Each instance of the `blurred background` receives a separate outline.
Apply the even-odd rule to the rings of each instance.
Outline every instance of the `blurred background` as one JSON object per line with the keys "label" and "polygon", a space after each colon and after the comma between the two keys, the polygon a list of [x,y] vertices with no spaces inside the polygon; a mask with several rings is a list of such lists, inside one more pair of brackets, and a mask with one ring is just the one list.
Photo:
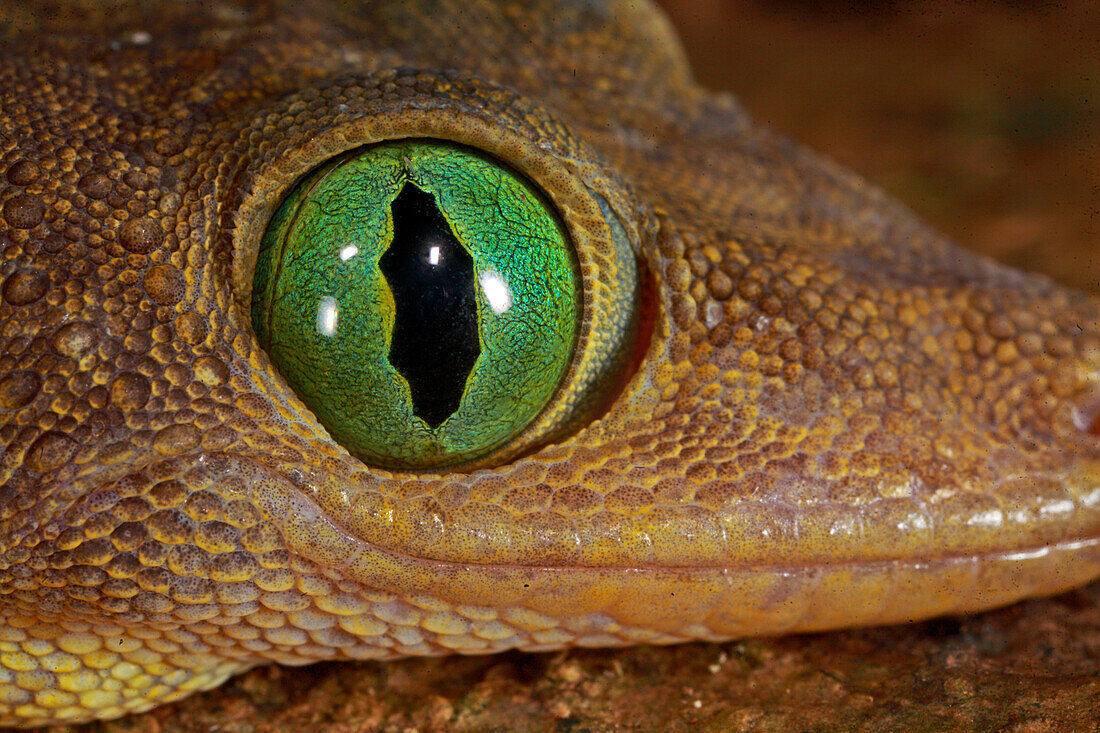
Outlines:
{"label": "blurred background", "polygon": [[682,36],[698,80],[708,87],[733,91],[754,118],[835,159],[884,188],[957,241],[1020,268],[1043,271],[1062,282],[1100,294],[1100,185],[1100,4],[1086,0],[1059,2],[999,1],[841,2],[837,0],[775,0],[752,2],[725,0],[659,0]]}

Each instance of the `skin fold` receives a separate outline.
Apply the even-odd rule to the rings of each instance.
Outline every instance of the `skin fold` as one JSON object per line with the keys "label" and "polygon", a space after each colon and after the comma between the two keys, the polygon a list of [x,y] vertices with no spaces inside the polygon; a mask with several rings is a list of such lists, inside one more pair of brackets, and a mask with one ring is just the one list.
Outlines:
{"label": "skin fold", "polygon": [[[696,88],[667,21],[640,3],[301,2],[149,7],[135,3],[74,3],[37,17],[22,4],[0,2],[0,330],[0,725],[26,725],[117,716],[206,689],[255,664],[717,639],[897,622],[994,607],[1030,595],[1054,593],[1100,576],[1100,466],[1096,438],[1100,313],[1089,297],[960,251],[865,182],[753,123],[733,99]],[[543,437],[520,439],[472,468],[438,474],[397,473],[366,466],[333,441],[273,368],[250,327],[251,275],[267,220],[292,185],[325,161],[364,144],[399,138],[438,138],[480,149],[528,176],[555,206],[581,256],[586,294],[582,347],[598,353],[603,319],[625,320],[611,248],[620,232],[638,265],[637,326],[602,378],[574,365],[585,388],[535,422]]]}

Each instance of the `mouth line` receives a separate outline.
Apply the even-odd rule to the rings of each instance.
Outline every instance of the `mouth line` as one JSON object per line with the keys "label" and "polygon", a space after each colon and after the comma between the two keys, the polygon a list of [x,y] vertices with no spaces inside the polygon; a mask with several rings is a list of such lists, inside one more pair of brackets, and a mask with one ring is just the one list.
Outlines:
{"label": "mouth line", "polygon": [[[101,482],[86,496],[107,488],[133,474],[164,476],[164,463],[174,464],[180,476],[196,467],[243,480],[248,498],[282,534],[289,547],[306,558],[334,571],[354,567],[354,558],[361,553],[382,553],[395,561],[442,569],[559,574],[611,573],[709,575],[728,573],[772,574],[778,576],[804,575],[822,571],[883,572],[892,568],[942,568],[954,565],[1035,561],[1051,555],[1100,549],[1100,532],[1085,531],[1051,542],[1024,543],[1017,547],[976,550],[972,552],[921,553],[861,559],[850,554],[834,557],[806,555],[805,560],[787,558],[773,562],[716,558],[714,562],[657,562],[592,564],[568,563],[479,562],[474,559],[450,559],[413,553],[397,544],[387,545],[363,538],[335,513],[323,507],[308,482],[286,474],[271,461],[259,457],[227,453],[195,452],[147,462],[109,481]],[[293,541],[317,533],[325,533],[333,538],[326,552],[316,552],[309,542]]]}
{"label": "mouth line", "polygon": [[332,513],[323,508],[307,490],[280,475],[291,486],[299,499],[308,503],[316,519],[333,527],[349,545],[363,547],[412,563],[457,569],[468,568],[545,572],[550,573],[616,572],[639,573],[683,573],[746,572],[791,575],[810,573],[817,569],[871,571],[903,566],[914,568],[944,566],[977,562],[1020,562],[1038,560],[1050,554],[1079,551],[1100,547],[1100,534],[1085,534],[1054,542],[1027,544],[1014,548],[938,554],[922,554],[861,560],[849,557],[835,559],[809,558],[805,561],[768,563],[738,562],[643,564],[533,564],[501,562],[482,562],[448,559],[415,554],[396,547],[383,545],[361,537]]}

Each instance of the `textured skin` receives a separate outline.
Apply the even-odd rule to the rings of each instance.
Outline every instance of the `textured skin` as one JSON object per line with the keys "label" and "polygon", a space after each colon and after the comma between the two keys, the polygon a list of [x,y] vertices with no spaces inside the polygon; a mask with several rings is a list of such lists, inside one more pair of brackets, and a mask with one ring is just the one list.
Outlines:
{"label": "textured skin", "polygon": [[[1097,305],[1086,297],[962,253],[863,182],[752,124],[732,100],[697,91],[661,17],[635,5],[455,3],[416,4],[264,3],[159,9],[149,18],[139,5],[50,14],[50,29],[12,2],[0,66],[0,603],[0,723],[25,724],[122,714],[186,695],[257,663],[672,641],[888,622],[991,607],[1030,594],[1055,592],[1100,575],[1100,463],[1094,435],[1100,343]],[[332,442],[271,368],[248,327],[249,276],[266,219],[293,180],[332,155],[375,138],[438,136],[483,148],[530,175],[557,205],[579,249],[598,253],[612,225],[588,192],[606,200],[639,256],[646,281],[640,351],[624,388],[592,381],[615,396],[603,413],[547,446],[519,444],[496,468],[419,479],[366,468]],[[593,254],[585,286],[612,291],[615,280]]]}

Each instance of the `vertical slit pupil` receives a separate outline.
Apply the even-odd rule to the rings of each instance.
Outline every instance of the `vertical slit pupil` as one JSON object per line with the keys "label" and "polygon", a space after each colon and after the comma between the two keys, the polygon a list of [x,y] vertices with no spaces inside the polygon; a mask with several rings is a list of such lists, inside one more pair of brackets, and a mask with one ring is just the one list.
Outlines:
{"label": "vertical slit pupil", "polygon": [[414,414],[435,429],[459,408],[469,374],[480,352],[473,260],[453,234],[434,197],[408,182],[392,204],[393,242],[379,260],[379,266],[389,285],[395,302],[395,321],[388,360],[409,384]]}

